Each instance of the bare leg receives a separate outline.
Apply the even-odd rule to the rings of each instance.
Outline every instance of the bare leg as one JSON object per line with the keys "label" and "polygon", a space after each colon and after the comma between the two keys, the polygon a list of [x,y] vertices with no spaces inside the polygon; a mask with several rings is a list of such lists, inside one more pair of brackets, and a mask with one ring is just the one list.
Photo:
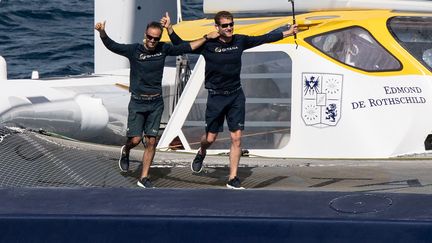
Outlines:
{"label": "bare leg", "polygon": [[230,133],[231,137],[231,141],[230,156],[229,155],[230,161],[230,173],[229,178],[230,180],[237,176],[238,167],[241,155],[241,139],[242,131],[240,130],[236,130],[238,131],[232,132]]}
{"label": "bare leg", "polygon": [[125,145],[126,146],[125,149],[126,155],[129,155],[131,149],[138,145],[141,141],[142,138],[138,136],[136,137],[128,137],[128,138]]}
{"label": "bare leg", "polygon": [[144,138],[146,143],[146,147],[145,148],[142,162],[143,166],[141,176],[141,178],[148,177],[149,170],[152,163],[153,159],[155,155],[156,141],[156,137],[150,136],[145,136]]}
{"label": "bare leg", "polygon": [[201,143],[200,152],[201,155],[205,155],[206,154],[206,150],[211,146],[211,144],[215,142],[217,137],[218,133],[213,133],[209,132],[205,134],[204,134],[201,139]]}

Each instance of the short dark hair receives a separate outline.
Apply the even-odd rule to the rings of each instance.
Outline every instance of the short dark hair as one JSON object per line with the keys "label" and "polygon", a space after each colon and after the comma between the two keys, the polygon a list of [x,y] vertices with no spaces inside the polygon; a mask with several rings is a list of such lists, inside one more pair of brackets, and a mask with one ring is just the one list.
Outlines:
{"label": "short dark hair", "polygon": [[217,13],[216,14],[214,18],[215,24],[219,25],[220,23],[220,19],[223,18],[229,19],[233,20],[234,17],[233,16],[230,12],[226,11],[221,11]]}
{"label": "short dark hair", "polygon": [[161,30],[161,35],[163,31],[163,27],[162,26],[159,22],[153,21],[149,23],[146,28],[146,32],[149,28],[156,28]]}

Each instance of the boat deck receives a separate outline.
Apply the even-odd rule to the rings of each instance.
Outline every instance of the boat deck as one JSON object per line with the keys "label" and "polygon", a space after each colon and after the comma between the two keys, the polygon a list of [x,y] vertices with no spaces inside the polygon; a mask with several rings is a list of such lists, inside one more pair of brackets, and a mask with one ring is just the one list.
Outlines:
{"label": "boat deck", "polygon": [[28,131],[2,127],[0,131],[0,205],[0,242],[132,242],[267,242],[429,242],[432,228],[432,189],[432,160],[427,155],[381,160],[276,159],[253,157],[242,157],[239,175],[246,190],[232,190],[225,187],[229,170],[227,156],[210,156],[206,158],[203,172],[196,174],[190,171],[190,162],[195,154],[174,152],[157,152],[151,172],[151,179],[156,189],[143,189],[135,186],[140,170],[142,151],[138,148],[131,153],[131,170],[127,173],[120,173],[118,166],[119,147],[89,144],[59,139]]}
{"label": "boat deck", "polygon": [[[432,194],[432,158],[426,154],[403,158],[385,159],[341,159],[337,160],[323,159],[280,159],[257,157],[242,157],[240,162],[239,175],[242,181],[242,185],[248,189],[267,190],[360,192],[367,193],[382,192]],[[118,167],[119,147],[90,144],[65,140],[23,130],[13,130],[6,128],[1,128],[1,149],[0,168],[1,174],[0,187],[110,187],[137,188],[136,182],[141,170],[142,147],[132,150],[130,171],[126,173],[121,173]],[[203,172],[199,173],[191,173],[190,164],[195,154],[180,152],[165,152],[157,151],[153,165],[150,171],[150,176],[155,188],[166,188],[211,189],[224,188],[229,172],[228,162],[229,158],[225,155],[208,155],[205,160]]]}

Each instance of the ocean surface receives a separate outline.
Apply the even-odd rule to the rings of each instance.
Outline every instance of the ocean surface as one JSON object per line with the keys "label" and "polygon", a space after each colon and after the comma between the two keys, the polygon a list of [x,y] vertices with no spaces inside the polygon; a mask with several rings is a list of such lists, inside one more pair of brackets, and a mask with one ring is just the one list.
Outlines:
{"label": "ocean surface", "polygon": [[[94,68],[94,0],[0,0],[0,55],[6,59],[8,72],[8,79],[30,78],[32,70],[38,70],[41,78],[92,73]],[[186,0],[183,9],[183,18],[187,20],[201,17],[202,0]]]}
{"label": "ocean surface", "polygon": [[93,43],[94,5],[93,1],[73,0],[1,0],[0,5],[0,54],[6,59],[9,79],[22,78],[30,78],[32,70],[38,70],[41,77],[63,76],[93,72]]}

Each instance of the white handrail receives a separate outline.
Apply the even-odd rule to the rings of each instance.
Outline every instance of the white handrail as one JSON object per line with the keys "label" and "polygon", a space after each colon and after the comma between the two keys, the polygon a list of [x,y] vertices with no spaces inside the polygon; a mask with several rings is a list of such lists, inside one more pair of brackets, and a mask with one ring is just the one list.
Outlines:
{"label": "white handrail", "polygon": [[7,80],[7,64],[5,59],[1,56],[0,57],[0,80]]}
{"label": "white handrail", "polygon": [[181,0],[177,0],[177,23],[180,23],[182,20],[182,13]]}

